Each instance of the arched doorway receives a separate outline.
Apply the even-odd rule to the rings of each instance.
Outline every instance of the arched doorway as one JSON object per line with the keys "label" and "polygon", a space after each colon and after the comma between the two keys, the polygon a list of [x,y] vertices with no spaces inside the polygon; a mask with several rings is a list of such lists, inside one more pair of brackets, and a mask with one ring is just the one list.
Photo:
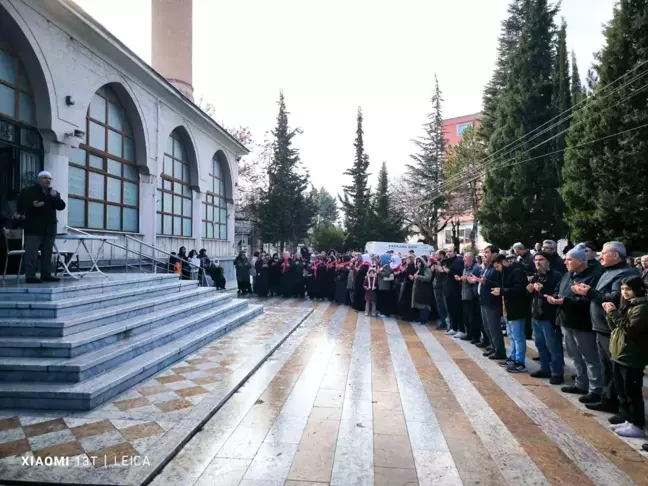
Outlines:
{"label": "arched doorway", "polygon": [[0,214],[3,226],[9,224],[11,217],[16,212],[16,201],[19,191],[23,188],[36,182],[38,173],[43,168],[43,149],[41,137],[36,127],[36,105],[34,101],[34,93],[27,72],[20,57],[0,30]]}

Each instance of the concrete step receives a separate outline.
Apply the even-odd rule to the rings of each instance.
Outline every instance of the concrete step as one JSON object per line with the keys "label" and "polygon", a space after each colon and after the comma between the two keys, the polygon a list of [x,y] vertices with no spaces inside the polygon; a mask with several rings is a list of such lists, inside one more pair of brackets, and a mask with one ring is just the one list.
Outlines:
{"label": "concrete step", "polygon": [[208,288],[207,291],[201,290],[199,294],[187,301],[184,294],[177,299],[167,299],[174,305],[154,312],[124,320],[119,320],[107,325],[91,328],[85,331],[62,337],[43,338],[39,337],[0,337],[0,356],[4,357],[43,358],[71,358],[109,345],[139,334],[143,333],[172,321],[208,310],[212,310],[231,300],[232,296],[225,294],[219,294]]}
{"label": "concrete step", "polygon": [[142,299],[151,298],[156,296],[171,295],[199,286],[197,281],[175,279],[152,286],[120,289],[118,291],[94,294],[53,301],[38,301],[32,302],[10,301],[0,301],[0,316],[4,317],[41,318],[53,318],[71,315],[77,313],[112,307],[117,307],[127,303]]}
{"label": "concrete step", "polygon": [[0,283],[0,301],[19,301],[23,302],[44,301],[54,301],[79,297],[89,295],[95,295],[136,288],[152,286],[171,281],[178,281],[179,277],[175,274],[158,273],[156,274],[110,274],[106,277],[101,275],[89,275],[77,280],[64,279],[57,283],[25,284],[23,280],[17,282],[13,279],[6,279],[4,283]]}
{"label": "concrete step", "polygon": [[29,381],[52,382],[78,382],[107,371],[150,350],[163,345],[215,320],[224,321],[231,314],[244,311],[248,306],[246,301],[236,299],[202,312],[193,314],[187,317],[177,318],[163,325],[156,325],[145,332],[139,333],[110,345],[69,359],[51,358],[0,358],[0,382],[14,381],[18,382]]}
{"label": "concrete step", "polygon": [[[178,300],[170,299],[167,294],[149,299],[130,302],[117,307],[100,309],[90,313],[73,314],[56,318],[0,318],[0,347],[4,337],[27,337],[50,338],[67,336],[116,322],[120,322],[135,317],[178,305]],[[214,289],[206,287],[196,287],[182,293],[183,300],[198,298],[207,294],[214,293]],[[222,291],[218,295],[226,295]]]}
{"label": "concrete step", "polygon": [[244,310],[230,315],[227,319],[211,322],[161,346],[141,354],[111,370],[75,384],[56,383],[0,382],[0,407],[16,409],[20,408],[58,410],[89,410],[122,392],[181,359],[225,333],[230,331],[263,311],[263,307],[250,305]]}

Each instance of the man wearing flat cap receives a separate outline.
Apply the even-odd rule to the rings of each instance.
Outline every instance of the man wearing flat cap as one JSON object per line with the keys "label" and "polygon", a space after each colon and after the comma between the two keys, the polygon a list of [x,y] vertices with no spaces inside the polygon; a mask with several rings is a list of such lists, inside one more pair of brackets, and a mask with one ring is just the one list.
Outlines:
{"label": "man wearing flat cap", "polygon": [[[51,187],[52,175],[46,171],[41,171],[38,177],[38,184],[23,189],[20,193],[18,200],[18,212],[24,219],[24,228],[25,236],[24,247],[25,251],[24,260],[26,283],[56,282],[61,280],[52,276],[52,252],[56,233],[57,219],[56,212],[65,209],[66,205],[56,190]],[[41,253],[40,266],[40,278],[36,277],[38,266],[38,255],[39,249]]]}

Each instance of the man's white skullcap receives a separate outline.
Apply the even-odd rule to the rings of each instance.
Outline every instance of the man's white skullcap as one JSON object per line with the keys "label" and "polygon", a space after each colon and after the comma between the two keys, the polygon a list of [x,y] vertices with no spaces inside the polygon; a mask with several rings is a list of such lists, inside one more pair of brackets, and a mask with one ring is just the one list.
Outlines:
{"label": "man's white skullcap", "polygon": [[46,171],[41,171],[38,175],[39,179],[41,177],[47,177],[52,178],[52,176],[50,172]]}

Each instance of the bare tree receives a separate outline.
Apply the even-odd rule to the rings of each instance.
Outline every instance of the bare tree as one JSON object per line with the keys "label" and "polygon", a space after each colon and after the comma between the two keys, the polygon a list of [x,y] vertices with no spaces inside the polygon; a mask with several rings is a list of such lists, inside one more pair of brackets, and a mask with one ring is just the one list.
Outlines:
{"label": "bare tree", "polygon": [[419,184],[412,184],[410,178],[406,176],[396,180],[392,185],[391,200],[393,208],[403,219],[409,233],[417,233],[421,235],[427,243],[435,243],[439,232],[443,231],[448,224],[451,218],[447,212],[435,211],[436,207],[431,208],[434,202],[427,190],[427,187]]}

